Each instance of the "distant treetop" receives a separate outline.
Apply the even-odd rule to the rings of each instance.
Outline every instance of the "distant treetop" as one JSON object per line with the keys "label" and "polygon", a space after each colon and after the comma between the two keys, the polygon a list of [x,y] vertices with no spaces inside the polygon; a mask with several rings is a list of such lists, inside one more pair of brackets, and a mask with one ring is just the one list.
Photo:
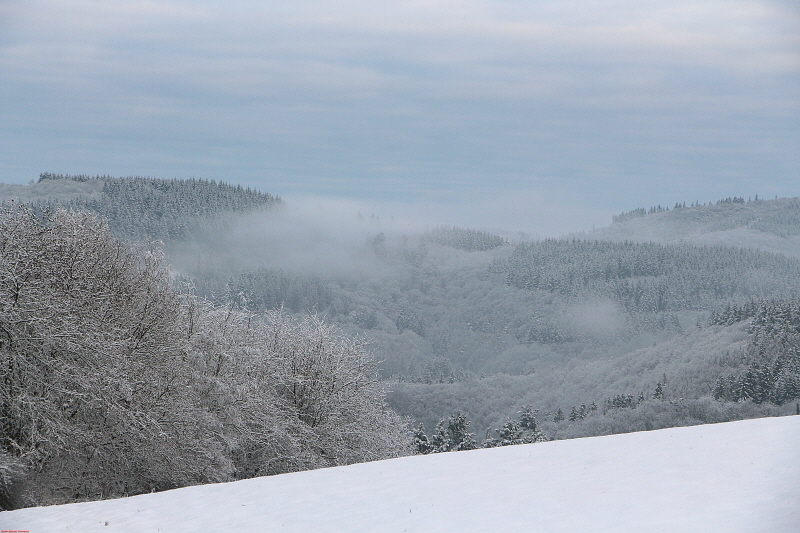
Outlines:
{"label": "distant treetop", "polygon": [[[659,205],[649,208],[651,209],[639,208],[635,209],[612,216],[612,222],[615,223],[623,222],[635,218],[644,217],[651,214],[666,212],[670,211],[669,207],[663,207]],[[744,204],[753,201],[751,198],[745,201],[744,197],[729,197],[718,200],[716,204],[708,203],[709,206],[713,205],[734,204]],[[686,202],[679,202],[674,205],[674,210],[686,209]],[[688,207],[706,207],[705,203],[694,202]],[[755,195],[755,201],[759,201],[758,195]]]}
{"label": "distant treetop", "polygon": [[94,212],[107,220],[115,234],[127,239],[136,240],[151,238],[166,240],[186,240],[193,229],[212,221],[227,213],[238,213],[269,209],[282,203],[281,199],[270,194],[220,181],[200,179],[160,179],[140,176],[116,178],[109,176],[67,175],[42,172],[38,182],[49,180],[69,180],[79,182],[99,181],[103,183],[101,199],[82,197],[68,201],[50,200],[36,203],[33,207],[37,210],[52,208],[57,205]]}
{"label": "distant treetop", "polygon": [[776,198],[772,200],[765,200],[756,195],[750,198],[738,197],[729,197],[706,203],[694,202],[688,205],[684,202],[675,204],[673,209],[657,206],[648,209],[639,208],[612,216],[612,223],[616,224],[658,213],[669,213],[660,219],[666,220],[685,220],[695,225],[698,230],[719,231],[743,227],[783,237],[788,237],[800,234],[800,198]]}
{"label": "distant treetop", "polygon": [[424,238],[428,241],[444,246],[448,246],[470,252],[477,251],[487,251],[498,247],[508,243],[506,240],[499,236],[481,231],[443,226],[445,227],[438,227],[425,233]]}
{"label": "distant treetop", "polygon": [[644,208],[639,208],[616,215],[612,215],[612,223],[618,223],[633,219],[635,218],[644,217],[650,214],[665,212],[669,211],[669,208],[658,205],[650,208],[649,210]]}
{"label": "distant treetop", "polygon": [[[58,174],[46,172],[40,174],[38,182],[49,180],[68,180],[78,182],[98,181],[129,184],[135,182],[148,184],[154,189],[162,191],[176,190],[182,188],[216,190],[226,193],[230,196],[239,196],[248,198],[250,204],[262,204],[281,203],[281,199],[249,187],[244,188],[240,185],[232,185],[222,181],[209,180],[192,178],[188,179],[162,179],[149,177],[133,176],[117,178],[107,175],[99,175],[93,176],[83,175]],[[225,195],[218,192],[217,196]]]}

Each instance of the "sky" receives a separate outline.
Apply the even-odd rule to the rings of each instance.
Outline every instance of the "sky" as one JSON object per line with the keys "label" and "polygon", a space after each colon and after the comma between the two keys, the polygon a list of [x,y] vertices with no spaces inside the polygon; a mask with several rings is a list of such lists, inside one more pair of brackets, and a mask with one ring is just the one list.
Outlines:
{"label": "sky", "polygon": [[440,0],[146,1],[106,2],[90,0],[0,0],[0,182],[25,184],[43,172],[213,179],[253,186],[299,204],[326,202],[400,216],[486,228],[499,227],[545,235],[609,224],[611,214],[649,205],[714,201],[729,196],[800,196],[800,6],[795,0],[629,0]]}

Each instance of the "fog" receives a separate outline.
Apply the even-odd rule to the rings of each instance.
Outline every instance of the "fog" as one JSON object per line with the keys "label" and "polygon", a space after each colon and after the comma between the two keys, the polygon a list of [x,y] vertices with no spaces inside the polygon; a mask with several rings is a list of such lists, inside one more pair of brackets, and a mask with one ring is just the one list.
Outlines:
{"label": "fog", "polygon": [[572,306],[567,313],[567,325],[573,330],[586,332],[589,336],[608,337],[614,337],[622,333],[625,321],[624,312],[613,301],[605,299],[591,299]]}
{"label": "fog", "polygon": [[289,206],[264,213],[246,215],[223,229],[221,235],[217,235],[203,242],[203,248],[217,267],[230,271],[251,270],[261,267],[279,269],[294,273],[318,275],[377,275],[380,270],[376,257],[368,245],[382,234],[395,240],[401,232],[402,223],[390,220],[385,222],[373,213],[364,214],[359,212],[339,211],[334,206],[319,203],[315,206],[296,207]]}
{"label": "fog", "polygon": [[[541,197],[521,194],[516,196],[473,199],[457,198],[420,201],[382,201],[316,196],[284,196],[285,204],[277,209],[242,216],[225,225],[223,229],[207,235],[190,245],[181,244],[170,249],[171,260],[176,270],[211,269],[230,273],[264,267],[305,274],[327,276],[384,277],[388,266],[379,249],[414,251],[420,247],[422,234],[439,227],[459,227],[498,235],[512,244],[551,237],[559,237],[575,231],[589,230],[610,223],[611,212],[565,206]],[[454,259],[445,253],[439,260],[442,267]],[[477,259],[461,254],[458,262],[472,263]],[[438,253],[427,249],[424,253]]]}
{"label": "fog", "polygon": [[404,201],[389,199],[380,200],[345,199],[334,197],[286,196],[287,203],[308,212],[314,207],[319,212],[326,212],[336,218],[342,216],[346,217],[358,212],[380,215],[382,221],[396,223],[405,231],[446,225],[487,231],[511,238],[522,233],[533,239],[561,236],[571,232],[609,225],[615,210],[596,202],[580,198],[577,194],[533,191],[525,187],[515,191],[497,191],[488,186],[475,191],[452,193],[427,194],[414,200]]}

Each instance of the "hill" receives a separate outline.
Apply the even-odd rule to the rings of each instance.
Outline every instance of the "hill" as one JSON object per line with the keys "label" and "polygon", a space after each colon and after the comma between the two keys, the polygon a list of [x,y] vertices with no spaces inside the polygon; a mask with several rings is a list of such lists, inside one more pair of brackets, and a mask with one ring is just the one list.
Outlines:
{"label": "hill", "polygon": [[206,233],[210,227],[217,226],[226,216],[267,209],[281,203],[280,199],[269,194],[236,185],[200,179],[160,179],[145,177],[132,177],[116,178],[108,176],[67,175],[42,173],[38,182],[26,186],[0,184],[0,203],[15,199],[40,211],[62,206],[73,209],[89,211],[107,220],[113,232],[119,237],[132,241],[152,239],[167,241],[185,241]]}
{"label": "hill", "polygon": [[763,419],[444,454],[411,457],[213,485],[198,486],[116,500],[27,509],[0,513],[1,528],[46,533],[62,531],[113,532],[277,531],[417,532],[426,531],[503,531],[582,532],[659,531],[749,533],[794,533],[800,525],[800,465],[797,461],[796,441],[800,438],[800,416]]}
{"label": "hill", "polygon": [[[527,408],[538,417],[538,428],[554,440],[791,414],[800,409],[800,257],[766,251],[764,246],[722,246],[702,244],[710,236],[741,230],[791,246],[799,231],[794,217],[800,202],[793,200],[758,201],[730,200],[711,205],[633,211],[616,218],[606,241],[593,238],[551,239],[512,245],[497,235],[463,228],[408,229],[373,217],[313,214],[293,209],[269,209],[280,201],[270,195],[230,185],[204,181],[45,175],[18,195],[41,210],[63,204],[105,215],[109,228],[125,239],[161,239],[170,264],[170,284],[245,317],[266,313],[313,314],[367,345],[377,360],[388,407],[431,432],[439,421],[457,413],[469,420],[477,441],[489,442]],[[647,242],[645,228],[657,233],[664,242]],[[134,494],[128,487],[115,494]]]}
{"label": "hill", "polygon": [[[545,428],[550,436],[582,436],[618,431],[627,423],[630,430],[702,422],[719,422],[795,411],[793,402],[777,411],[765,404],[707,402],[719,376],[740,375],[755,360],[746,341],[749,315],[720,323],[709,320],[726,310],[800,298],[800,258],[754,249],[693,244],[603,241],[586,238],[556,239],[511,245],[492,235],[456,228],[441,228],[425,233],[400,232],[388,224],[354,218],[344,231],[291,218],[276,212],[247,217],[215,238],[172,258],[174,267],[193,282],[197,292],[221,305],[243,305],[253,312],[282,307],[294,313],[311,310],[351,335],[365,339],[381,365],[381,374],[391,385],[390,406],[432,430],[438,421],[457,411],[467,414],[480,440],[527,405],[539,410],[541,423],[552,420],[558,411],[595,403],[601,408],[578,427]],[[717,226],[736,224],[737,210],[783,209],[780,200],[661,211],[634,220],[654,220],[661,215],[709,211]],[[595,420],[605,402],[618,396],[650,399],[660,382],[665,402],[652,404],[658,420],[646,420],[645,410],[627,410],[612,420]],[[791,232],[789,221],[773,234]]]}
{"label": "hill", "polygon": [[730,198],[707,204],[677,205],[671,211],[662,208],[638,209],[614,217],[614,222],[609,226],[581,234],[585,238],[614,241],[626,241],[668,243],[683,243],[754,248],[800,258],[800,198],[776,198],[772,200],[757,200],[746,201],[742,198]]}

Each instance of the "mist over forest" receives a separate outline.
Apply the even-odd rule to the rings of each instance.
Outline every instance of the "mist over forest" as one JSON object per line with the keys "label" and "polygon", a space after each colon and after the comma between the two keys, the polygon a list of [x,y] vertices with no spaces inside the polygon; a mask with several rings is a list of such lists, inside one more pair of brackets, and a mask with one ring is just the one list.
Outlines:
{"label": "mist over forest", "polygon": [[[356,204],[313,202],[300,206],[262,191],[214,181],[46,175],[28,186],[0,185],[0,202],[9,228],[31,217],[48,229],[59,221],[108,233],[109,247],[145,247],[154,261],[149,275],[165,294],[164,313],[172,311],[207,327],[171,351],[198,354],[184,377],[200,396],[180,400],[200,421],[197,430],[220,436],[202,467],[180,458],[169,468],[197,469],[197,475],[176,476],[163,483],[89,483],[102,469],[83,474],[84,491],[62,495],[54,481],[24,504],[104,497],[203,482],[268,474],[412,453],[427,453],[791,414],[800,398],[800,198],[733,197],[705,204],[674,198],[675,206],[639,208],[615,216],[609,226],[555,238],[540,238],[515,230],[429,222],[413,214],[372,212]],[[249,359],[226,373],[212,370],[215,353],[283,353],[253,338],[250,327],[264,316],[263,331],[280,326],[315,339],[309,332],[332,332],[355,355],[363,346],[368,379],[370,408],[362,396],[337,405],[341,412],[329,415],[292,396],[298,411],[286,411],[286,369]],[[88,451],[33,443],[29,420],[20,414],[22,379],[3,369],[4,395],[2,453],[10,465],[2,478],[10,484],[35,464],[46,474],[56,456],[67,465]],[[40,344],[8,317],[17,316],[11,251],[4,256],[0,348],[4,360],[19,364],[23,336],[34,354],[53,354],[59,344]],[[352,443],[341,427],[364,429],[370,423],[385,428],[381,434]],[[69,425],[63,413],[79,399],[53,398],[46,415]],[[239,376],[238,371],[270,374],[277,384],[271,392]],[[279,413],[256,421],[236,404]],[[30,312],[17,318],[35,331],[42,319]],[[81,411],[85,425],[95,431],[99,414]],[[303,439],[320,439],[320,449],[304,448]],[[151,476],[164,465],[157,462],[142,468]],[[127,412],[117,398],[109,412]],[[82,222],[73,218],[82,212],[98,222]],[[12,250],[11,237],[2,235],[3,250]],[[349,410],[364,416],[348,421]],[[293,386],[309,382],[304,373]],[[77,391],[89,383],[67,385]],[[53,428],[52,443],[62,439]]]}

